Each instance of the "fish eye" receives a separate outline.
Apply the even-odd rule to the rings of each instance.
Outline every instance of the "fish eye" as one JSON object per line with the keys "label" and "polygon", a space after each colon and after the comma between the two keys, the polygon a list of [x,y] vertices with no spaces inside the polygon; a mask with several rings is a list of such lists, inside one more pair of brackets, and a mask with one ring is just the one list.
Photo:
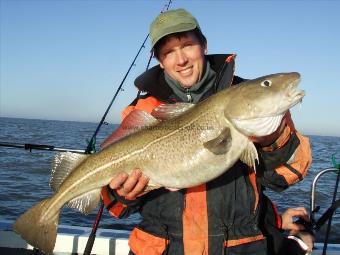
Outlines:
{"label": "fish eye", "polygon": [[265,81],[261,82],[261,86],[266,87],[270,87],[272,84],[273,83],[269,80],[263,80]]}

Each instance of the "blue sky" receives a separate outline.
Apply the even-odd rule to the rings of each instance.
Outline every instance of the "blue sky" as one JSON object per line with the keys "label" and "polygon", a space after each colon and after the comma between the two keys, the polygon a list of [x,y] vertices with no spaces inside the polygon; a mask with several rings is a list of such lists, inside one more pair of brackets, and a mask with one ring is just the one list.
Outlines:
{"label": "blue sky", "polygon": [[[148,32],[149,24],[167,2],[162,0],[138,0],[133,1],[95,0],[1,0],[0,69],[0,117],[16,117],[99,122],[115,91],[119,85]],[[254,78],[272,73],[298,71],[302,74],[301,88],[307,91],[302,105],[293,109],[293,118],[298,129],[307,134],[328,135],[340,136],[340,84],[339,80],[340,68],[340,1],[270,1],[174,0],[170,8],[185,8],[196,16],[204,33],[208,39],[209,53],[237,53],[236,74],[246,78]],[[137,92],[133,84],[134,78],[145,70],[149,56],[150,42],[148,41],[131,72],[106,121],[113,123],[119,122],[120,110],[133,100]]]}

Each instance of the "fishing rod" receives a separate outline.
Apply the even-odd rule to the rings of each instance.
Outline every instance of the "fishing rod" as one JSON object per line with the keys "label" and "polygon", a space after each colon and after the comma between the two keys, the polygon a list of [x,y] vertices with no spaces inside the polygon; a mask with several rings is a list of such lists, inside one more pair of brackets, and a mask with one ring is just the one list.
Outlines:
{"label": "fishing rod", "polygon": [[95,151],[94,149],[94,145],[96,140],[96,137],[101,127],[105,121],[105,119],[114,102],[115,101],[117,96],[122,89],[122,87],[130,71],[135,64],[135,62],[140,53],[143,48],[145,48],[145,44],[149,36],[149,33],[146,38],[144,40],[142,45],[139,49],[128,70],[123,78],[114,95],[102,118],[95,131],[93,135],[90,140],[86,149],[86,153],[91,153]]}
{"label": "fishing rod", "polygon": [[32,153],[32,150],[42,150],[49,151],[68,152],[85,154],[85,150],[76,149],[72,149],[56,147],[52,145],[33,144],[27,143],[24,144],[18,143],[0,142],[0,146],[4,147],[13,148],[20,148],[31,151]]}
{"label": "fishing rod", "polygon": [[[334,191],[332,199],[332,205],[329,210],[330,218],[329,216],[327,227],[325,239],[323,248],[323,252],[322,255],[325,255],[327,250],[328,240],[331,228],[332,218],[335,211],[340,205],[340,199],[336,201],[337,194],[340,178],[340,165],[335,163],[335,155],[333,155],[332,158],[333,163],[334,167],[338,169],[337,174],[336,182],[335,184]],[[327,209],[326,213],[328,211]]]}
{"label": "fishing rod", "polygon": [[[116,99],[117,96],[122,89],[122,87],[130,71],[135,64],[135,62],[140,53],[143,48],[145,48],[145,44],[148,38],[149,38],[149,34],[148,33],[146,37],[144,40],[128,70],[116,91],[111,101],[104,114],[93,135],[90,140],[86,149],[85,153],[91,153],[95,151],[95,145],[96,137],[101,127],[105,121],[105,119],[111,107]],[[102,201],[99,209],[94,223],[89,237],[83,254],[86,255],[90,255],[91,253],[96,236],[96,232],[101,218],[102,216],[104,205]],[[168,10],[172,1],[173,0],[169,0],[168,2],[163,8],[160,13],[164,13],[163,12]],[[153,54],[151,51],[150,56],[146,70],[148,70]],[[137,97],[139,97],[140,93],[140,91],[138,91]]]}
{"label": "fishing rod", "polygon": [[[138,56],[141,51],[145,46],[144,46],[149,36],[149,33],[144,40],[142,45],[139,49],[135,57],[128,70],[116,91],[111,101],[95,131],[89,142],[87,147],[85,151],[86,154],[90,154],[94,152],[95,152],[95,147],[96,137],[100,129],[103,124],[108,113],[117,96],[121,90],[124,83],[131,69],[135,64],[135,62]],[[99,208],[94,225],[93,225],[91,233],[89,237],[83,254],[86,255],[90,255],[91,253],[94,242],[96,236],[96,232],[98,227],[99,222],[102,216],[104,204],[101,202],[100,208]]]}

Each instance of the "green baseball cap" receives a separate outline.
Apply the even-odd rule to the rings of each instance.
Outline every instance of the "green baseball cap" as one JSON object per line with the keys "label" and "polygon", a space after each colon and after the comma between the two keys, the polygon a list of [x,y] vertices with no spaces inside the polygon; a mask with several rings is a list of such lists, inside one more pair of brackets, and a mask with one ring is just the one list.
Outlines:
{"label": "green baseball cap", "polygon": [[175,10],[170,10],[162,13],[156,17],[150,26],[150,33],[151,43],[152,49],[158,41],[165,36],[174,33],[188,31],[192,30],[196,28],[200,29],[199,25],[196,19],[190,13],[183,9],[173,9]]}

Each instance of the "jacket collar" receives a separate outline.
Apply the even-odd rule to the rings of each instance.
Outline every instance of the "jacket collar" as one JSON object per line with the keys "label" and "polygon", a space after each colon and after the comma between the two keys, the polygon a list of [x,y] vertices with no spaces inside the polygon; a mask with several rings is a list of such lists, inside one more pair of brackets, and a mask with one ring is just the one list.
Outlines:
{"label": "jacket collar", "polygon": [[[164,73],[160,65],[156,65],[143,73],[135,79],[135,85],[139,90],[150,94],[162,101],[167,101],[172,93],[173,93],[171,89],[167,84],[164,77]],[[231,54],[215,54],[211,55],[206,55],[206,58],[209,62],[212,69],[218,74],[222,68],[225,63],[234,55]]]}

